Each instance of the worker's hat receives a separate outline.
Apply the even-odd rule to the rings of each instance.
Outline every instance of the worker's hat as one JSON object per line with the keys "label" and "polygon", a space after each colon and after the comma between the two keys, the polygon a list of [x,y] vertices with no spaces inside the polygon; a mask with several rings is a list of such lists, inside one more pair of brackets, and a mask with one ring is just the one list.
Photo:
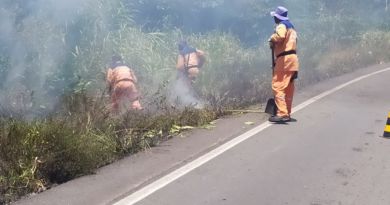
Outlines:
{"label": "worker's hat", "polygon": [[283,20],[288,20],[289,18],[287,17],[288,13],[288,9],[284,8],[286,7],[278,6],[275,11],[270,12],[270,15],[275,17],[279,19],[280,20],[285,21]]}

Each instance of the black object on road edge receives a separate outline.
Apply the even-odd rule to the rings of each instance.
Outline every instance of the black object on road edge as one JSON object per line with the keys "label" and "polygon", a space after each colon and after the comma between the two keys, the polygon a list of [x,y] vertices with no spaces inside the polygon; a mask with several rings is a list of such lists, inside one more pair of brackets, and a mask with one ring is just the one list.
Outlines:
{"label": "black object on road edge", "polygon": [[277,108],[274,98],[269,98],[271,99],[268,99],[265,110],[265,113],[267,113],[273,116],[275,116],[277,111]]}

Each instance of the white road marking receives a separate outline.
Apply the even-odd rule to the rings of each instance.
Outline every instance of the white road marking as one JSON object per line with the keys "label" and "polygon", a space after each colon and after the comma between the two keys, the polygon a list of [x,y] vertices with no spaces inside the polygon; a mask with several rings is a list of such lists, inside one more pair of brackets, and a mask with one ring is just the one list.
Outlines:
{"label": "white road marking", "polygon": [[[265,122],[258,126],[235,138],[231,140],[211,151],[178,169],[168,174],[146,186],[113,204],[116,205],[132,205],[140,201],[179,178],[183,176],[213,159],[244,141],[248,139],[269,127],[274,125],[268,122]],[[294,107],[292,113],[298,112],[300,110],[339,90],[343,89],[345,87],[369,77],[383,72],[390,71],[390,68],[386,68],[357,78],[348,82],[338,86],[332,89],[314,97]]]}
{"label": "white road marking", "polygon": [[364,75],[348,82],[338,86],[328,91],[323,92],[323,93],[316,96],[296,106],[292,109],[292,113],[294,113],[300,110],[317,101],[341,89],[364,79],[372,76],[378,74],[388,71],[390,71],[390,68],[386,68],[369,74]]}

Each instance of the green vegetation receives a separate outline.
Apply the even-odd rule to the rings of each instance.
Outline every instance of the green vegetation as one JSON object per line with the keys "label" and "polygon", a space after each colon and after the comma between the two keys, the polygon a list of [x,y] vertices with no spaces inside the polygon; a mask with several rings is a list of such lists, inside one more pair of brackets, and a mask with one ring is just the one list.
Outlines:
{"label": "green vegetation", "polygon": [[[42,191],[54,184],[61,183],[82,175],[92,173],[97,168],[127,155],[155,145],[189,126],[202,126],[222,114],[225,110],[262,102],[270,95],[270,52],[265,42],[272,31],[272,20],[268,12],[278,4],[286,5],[290,10],[290,15],[299,32],[299,52],[301,67],[299,84],[304,86],[369,65],[388,62],[390,57],[386,52],[390,50],[389,13],[384,9],[385,1],[374,0],[367,6],[367,0],[318,1],[286,0],[271,1],[259,0],[235,0],[228,3],[219,0],[195,1],[169,0],[148,0],[138,1],[116,0],[72,0],[66,1],[48,0],[42,1],[5,0],[0,6],[0,26],[2,32],[0,42],[0,204],[6,203],[28,193]],[[207,104],[206,109],[180,108],[172,105],[167,96],[175,79],[176,42],[184,38],[196,47],[206,51],[207,61],[195,85],[195,90]],[[108,112],[109,101],[105,83],[105,70],[112,53],[120,53],[134,70],[139,80],[139,86],[143,96],[141,101],[147,109],[141,112],[133,111],[114,117]]]}

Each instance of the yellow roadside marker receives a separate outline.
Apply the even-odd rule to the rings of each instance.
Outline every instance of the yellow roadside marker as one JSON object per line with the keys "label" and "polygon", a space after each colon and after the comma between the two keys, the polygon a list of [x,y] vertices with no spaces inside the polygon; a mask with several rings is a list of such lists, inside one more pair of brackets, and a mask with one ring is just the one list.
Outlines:
{"label": "yellow roadside marker", "polygon": [[388,138],[390,138],[390,113],[389,113],[386,125],[384,131],[384,133],[383,137]]}

